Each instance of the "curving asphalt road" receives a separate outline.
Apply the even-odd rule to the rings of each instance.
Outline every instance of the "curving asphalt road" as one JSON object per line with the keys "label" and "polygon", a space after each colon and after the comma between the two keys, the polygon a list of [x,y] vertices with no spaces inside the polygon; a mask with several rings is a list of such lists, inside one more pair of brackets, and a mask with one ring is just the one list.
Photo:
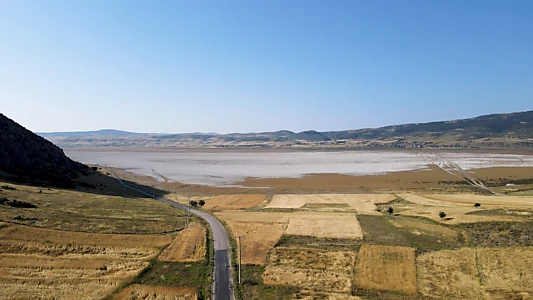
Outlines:
{"label": "curving asphalt road", "polygon": [[[214,279],[213,294],[215,300],[224,300],[235,299],[231,288],[232,284],[231,269],[230,246],[225,229],[217,219],[206,213],[192,209],[189,211],[207,221],[211,229],[213,238],[215,254]],[[126,184],[114,172],[109,171],[123,186],[148,196],[152,197],[154,196],[151,194]],[[172,206],[186,210],[190,209],[186,206],[160,197],[154,197],[156,199],[171,205]]]}

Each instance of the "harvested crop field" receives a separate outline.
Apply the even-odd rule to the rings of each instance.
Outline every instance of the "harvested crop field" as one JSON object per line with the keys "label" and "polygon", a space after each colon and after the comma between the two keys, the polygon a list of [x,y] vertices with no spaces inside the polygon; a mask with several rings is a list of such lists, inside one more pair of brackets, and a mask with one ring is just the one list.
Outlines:
{"label": "harvested crop field", "polygon": [[417,292],[416,277],[415,254],[415,249],[410,247],[390,246],[386,246],[363,244],[360,249],[357,260],[355,282],[360,287],[366,289],[385,290],[401,292],[412,294]]}
{"label": "harvested crop field", "polygon": [[206,229],[199,223],[191,223],[188,228],[181,231],[173,241],[171,245],[164,250],[158,258],[160,261],[171,262],[198,262],[204,260],[206,253]]}
{"label": "harvested crop field", "polygon": [[236,210],[249,208],[254,207],[259,205],[266,199],[266,195],[260,194],[235,194],[231,195],[219,195],[207,200],[203,208],[207,210],[215,209],[216,210]]}
{"label": "harvested crop field", "polygon": [[533,264],[533,247],[523,247],[521,248],[491,248],[477,249],[478,257],[479,273],[481,277],[481,281],[486,292],[495,291],[522,291],[533,292],[533,274],[531,267]]}
{"label": "harvested crop field", "polygon": [[242,249],[242,264],[248,264],[259,265],[264,266],[269,252],[277,243],[283,234],[284,229],[284,225],[277,223],[270,224],[266,223],[238,222],[229,221],[227,223],[234,236],[244,236],[242,239],[242,248],[238,246],[237,249],[237,256],[239,249]]}
{"label": "harvested crop field", "polygon": [[290,219],[285,233],[291,235],[313,236],[317,237],[336,238],[363,239],[363,232],[355,214],[331,213],[326,213],[314,214],[310,213],[306,214],[294,213]]}
{"label": "harvested crop field", "polygon": [[481,204],[481,207],[486,207],[495,208],[504,207],[508,208],[517,207],[521,208],[528,207],[533,207],[533,197],[523,196],[508,196],[484,195],[462,194],[424,194],[420,195],[406,194],[399,194],[400,197],[411,202],[424,205],[442,206],[444,207],[462,205],[471,206],[477,203]]}
{"label": "harvested crop field", "polygon": [[162,286],[157,286],[139,285],[135,284],[128,287],[122,290],[112,298],[115,300],[128,300],[132,299],[155,300],[194,300],[198,299],[197,291],[193,288],[170,287]]}
{"label": "harvested crop field", "polygon": [[355,210],[360,214],[367,214],[380,215],[375,204],[387,203],[397,198],[395,195],[391,194],[309,194],[307,195],[275,195],[272,200],[267,206],[266,208],[301,208],[310,204],[328,204],[333,205],[344,204]]}
{"label": "harvested crop field", "polygon": [[283,224],[285,229],[284,233],[293,235],[339,238],[344,238],[359,239],[363,238],[363,234],[357,218],[355,214],[343,213],[304,212],[287,213],[267,212],[221,212],[214,214],[218,217],[227,222],[233,222],[272,223],[276,223]]}
{"label": "harvested crop field", "polygon": [[141,247],[159,248],[167,245],[171,242],[171,238],[167,236],[139,235],[121,234],[101,234],[77,232],[52,230],[25,226],[10,226],[0,230],[0,235],[1,239],[20,240],[38,242],[44,242],[64,245],[73,244],[96,245],[101,246],[124,247]]}
{"label": "harvested crop field", "polygon": [[530,269],[533,264],[533,247],[522,247],[520,248],[486,248],[437,251],[420,255],[417,259],[419,291],[424,295],[437,298],[454,299],[530,299],[533,294],[533,274]]}
{"label": "harvested crop field", "polygon": [[225,212],[215,212],[215,216],[225,221],[243,222],[266,223],[280,223],[284,224],[288,223],[290,217],[295,214],[289,213],[267,212],[234,212],[229,211]]}
{"label": "harvested crop field", "polygon": [[152,258],[171,240],[167,237],[159,237],[124,235],[93,234],[74,232],[68,232],[19,226],[8,226],[0,229],[0,290],[9,298],[16,295],[16,299],[32,299],[43,298],[66,299],[89,299],[102,298],[109,294],[126,281],[137,276],[142,270],[148,266],[148,259]]}
{"label": "harvested crop field", "polygon": [[480,281],[478,275],[478,270],[476,264],[476,253],[475,249],[464,248],[459,250],[445,250],[425,253],[417,257],[418,287],[420,293],[426,296],[444,299],[477,299],[481,298]]}
{"label": "harvested crop field", "polygon": [[350,293],[352,286],[353,268],[355,261],[355,252],[346,251],[340,252],[326,251],[314,249],[276,248],[270,253],[269,262],[263,275],[264,284],[273,285],[294,286],[315,291],[320,291],[340,293]]}

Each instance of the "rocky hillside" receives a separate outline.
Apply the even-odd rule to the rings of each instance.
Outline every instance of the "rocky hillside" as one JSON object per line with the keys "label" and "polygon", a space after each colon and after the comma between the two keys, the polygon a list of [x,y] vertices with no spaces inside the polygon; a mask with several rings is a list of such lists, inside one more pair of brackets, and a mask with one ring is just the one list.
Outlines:
{"label": "rocky hillside", "polygon": [[62,187],[74,187],[75,183],[75,179],[79,173],[86,174],[89,167],[73,161],[66,156],[61,149],[45,139],[33,133],[0,113],[0,174],[8,179],[23,182],[30,182],[34,184],[47,184]]}

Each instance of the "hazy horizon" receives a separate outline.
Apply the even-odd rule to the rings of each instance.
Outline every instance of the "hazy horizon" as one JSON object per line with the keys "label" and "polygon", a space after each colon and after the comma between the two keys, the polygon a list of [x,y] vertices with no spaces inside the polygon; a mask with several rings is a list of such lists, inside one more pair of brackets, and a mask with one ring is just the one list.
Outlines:
{"label": "hazy horizon", "polygon": [[23,0],[5,2],[0,13],[1,46],[0,51],[0,78],[5,85],[0,91],[1,112],[34,132],[90,131],[101,127],[133,132],[176,133],[199,132],[233,133],[287,130],[298,132],[307,130],[332,131],[380,127],[389,125],[460,119],[495,113],[505,113],[531,110],[533,87],[533,19],[529,17],[533,7],[532,1],[420,1],[279,1],[258,2],[182,1],[50,1]]}

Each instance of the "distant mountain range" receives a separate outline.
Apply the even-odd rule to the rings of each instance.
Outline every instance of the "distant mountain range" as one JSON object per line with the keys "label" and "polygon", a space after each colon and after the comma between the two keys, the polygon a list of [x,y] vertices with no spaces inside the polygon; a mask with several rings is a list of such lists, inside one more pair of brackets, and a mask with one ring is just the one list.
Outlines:
{"label": "distant mountain range", "polygon": [[286,130],[273,132],[220,134],[210,133],[163,134],[136,133],[109,129],[104,130],[83,132],[38,133],[63,148],[82,147],[151,147],[174,148],[510,148],[533,148],[533,111],[517,112],[518,113],[494,114],[466,119],[447,121],[396,125],[377,128],[370,128],[340,131],[319,132],[312,130],[297,133]]}

